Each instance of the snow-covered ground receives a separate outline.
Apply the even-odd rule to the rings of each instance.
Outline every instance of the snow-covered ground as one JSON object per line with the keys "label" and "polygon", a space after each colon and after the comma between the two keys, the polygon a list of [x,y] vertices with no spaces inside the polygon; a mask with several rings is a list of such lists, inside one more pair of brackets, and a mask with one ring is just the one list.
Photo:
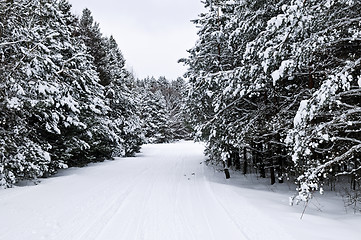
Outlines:
{"label": "snow-covered ground", "polygon": [[0,239],[5,240],[81,240],[130,240],[134,239],[165,240],[177,239],[182,240],[192,239],[197,240],[258,240],[336,239],[361,240],[361,216],[345,212],[341,199],[333,193],[327,193],[312,200],[308,207],[302,220],[300,218],[304,205],[288,206],[288,197],[294,193],[294,187],[287,184],[270,186],[263,183],[254,176],[243,176],[232,173],[232,179],[224,180],[224,174],[204,165],[203,147],[200,143],[181,142],[176,144],[145,145],[136,158],[124,158],[91,165],[85,168],[74,168],[63,171],[56,176],[42,181],[39,185],[18,187],[0,191]]}

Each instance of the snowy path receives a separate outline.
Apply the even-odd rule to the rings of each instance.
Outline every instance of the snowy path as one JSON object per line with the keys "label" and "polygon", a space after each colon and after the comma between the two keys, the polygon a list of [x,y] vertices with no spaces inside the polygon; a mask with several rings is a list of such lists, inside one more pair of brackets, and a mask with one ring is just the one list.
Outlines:
{"label": "snowy path", "polygon": [[303,239],[290,234],[287,225],[271,218],[254,204],[250,203],[239,188],[210,180],[215,173],[201,163],[204,159],[202,146],[189,142],[176,143],[178,144],[152,145],[144,146],[141,154],[137,158],[118,159],[80,169],[70,169],[56,177],[45,180],[39,185],[5,190],[0,192],[0,240],[29,240],[33,239],[60,240],[139,240],[143,239],[156,240],[170,240],[174,239],[185,240],[244,240]]}

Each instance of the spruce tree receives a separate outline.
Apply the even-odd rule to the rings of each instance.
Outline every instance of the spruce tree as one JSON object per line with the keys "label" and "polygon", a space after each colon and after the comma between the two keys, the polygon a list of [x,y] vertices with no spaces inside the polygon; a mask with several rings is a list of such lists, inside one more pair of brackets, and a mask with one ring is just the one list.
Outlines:
{"label": "spruce tree", "polygon": [[70,12],[70,5],[65,1],[48,1],[17,2],[11,3],[2,3],[1,12],[1,19],[5,24],[1,49],[2,86],[3,96],[1,100],[1,104],[5,128],[9,134],[2,143],[2,163],[3,175],[7,176],[14,175],[13,180],[7,182],[11,184],[16,180],[39,177],[53,173],[59,168],[66,167],[70,159],[74,158],[74,152],[87,148],[88,144],[75,133],[85,130],[87,126],[82,120],[81,114],[93,101],[94,97],[90,93],[96,93],[98,79],[91,62],[87,59],[85,51],[78,39],[73,36],[77,23],[76,19]]}
{"label": "spruce tree", "polygon": [[[359,111],[359,57],[357,51],[359,47],[359,26],[357,25],[360,3],[353,1],[303,1],[299,0],[261,1],[244,1],[236,3],[232,1],[212,1],[212,4],[207,3],[208,13],[201,14],[199,19],[194,22],[200,26],[199,39],[195,47],[189,50],[190,56],[183,60],[189,67],[187,74],[190,84],[190,92],[188,100],[188,109],[198,134],[198,138],[206,141],[206,152],[212,162],[240,168],[240,160],[247,166],[249,159],[257,167],[261,176],[269,175],[274,184],[277,171],[281,181],[284,174],[298,173],[300,185],[311,186],[325,178],[330,179],[343,175],[349,175],[353,179],[358,179],[359,171]],[[217,51],[219,45],[221,50]]]}
{"label": "spruce tree", "polygon": [[[101,64],[95,61],[95,57],[91,55],[90,48],[85,43],[86,39],[80,34],[82,29],[77,18],[71,12],[71,5],[65,0],[38,0],[28,1],[1,2],[0,12],[1,32],[0,55],[0,135],[0,185],[9,186],[20,180],[47,176],[54,173],[60,168],[71,166],[82,166],[93,161],[99,161],[116,156],[131,155],[140,148],[140,124],[135,112],[130,92],[127,88],[128,80],[132,77],[124,70],[124,60],[114,40],[102,38],[102,50],[109,53],[101,58]],[[100,79],[102,70],[107,73],[107,78]],[[101,36],[100,32],[96,37]]]}
{"label": "spruce tree", "polygon": [[[130,88],[132,79],[131,75],[125,68],[125,60],[115,40],[112,36],[109,38],[104,37],[100,31],[99,24],[94,21],[90,9],[84,9],[82,16],[79,22],[80,29],[79,33],[84,42],[87,47],[87,53],[93,57],[93,62],[99,75],[100,83],[105,89],[105,101],[108,109],[104,116],[103,123],[100,123],[99,127],[102,131],[97,130],[99,145],[92,147],[93,150],[99,148],[99,152],[109,152],[104,157],[131,155],[138,151],[142,142],[142,138],[140,135],[140,123],[135,113],[135,108],[132,93]],[[116,149],[114,152],[112,149]]]}

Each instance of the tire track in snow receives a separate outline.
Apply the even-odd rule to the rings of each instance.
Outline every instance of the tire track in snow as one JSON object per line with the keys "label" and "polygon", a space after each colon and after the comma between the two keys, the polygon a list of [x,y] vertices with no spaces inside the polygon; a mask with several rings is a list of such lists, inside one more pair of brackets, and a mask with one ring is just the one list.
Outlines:
{"label": "tire track in snow", "polygon": [[[201,209],[202,217],[204,218],[208,229],[211,234],[211,239],[215,239],[213,230],[211,226],[209,217],[208,217],[205,209],[202,205]],[[200,203],[204,202],[205,203],[202,195],[201,192],[199,184],[198,183],[196,188],[197,190],[197,196]],[[194,180],[198,182],[197,178]],[[205,201],[207,201],[206,199]]]}
{"label": "tire track in snow", "polygon": [[[207,220],[207,224],[211,231],[213,239],[220,240],[218,239],[239,240],[244,240],[249,239],[247,235],[231,217],[225,212],[223,207],[217,200],[214,193],[210,187],[207,179],[204,174],[204,168],[203,165],[201,171],[202,173],[199,179],[199,184],[197,185],[197,189],[200,201],[203,203],[202,209],[204,216]],[[219,227],[221,227],[221,231],[219,231]]]}
{"label": "tire track in snow", "polygon": [[[199,162],[203,160],[202,148],[192,143],[184,143],[145,146],[143,156],[131,159],[102,164],[88,168],[69,170],[70,174],[63,177],[51,179],[38,187],[30,188],[18,197],[27,201],[5,197],[12,209],[16,209],[19,220],[4,223],[0,228],[5,231],[0,233],[0,238],[7,240],[37,240],[41,239],[52,240],[62,240],[66,239],[77,240],[143,240],[244,240],[248,239],[259,240],[291,239],[270,217],[266,216],[239,194],[238,190],[224,184],[210,182],[206,176],[209,169]],[[262,222],[269,221],[268,226],[257,226],[259,218]],[[12,225],[22,224],[20,230]],[[0,201],[4,203],[4,196]]]}
{"label": "tire track in snow", "polygon": [[150,220],[151,216],[149,212],[149,208],[150,204],[149,203],[152,198],[152,193],[155,187],[156,182],[159,177],[155,174],[156,175],[151,178],[148,179],[151,180],[151,181],[144,196],[142,205],[141,210],[141,214],[138,218],[136,230],[136,239],[142,240],[145,239],[146,234],[145,231],[146,222]]}
{"label": "tire track in snow", "polygon": [[208,182],[206,182],[205,186],[209,193],[211,193],[212,197],[217,203],[224,211],[228,216],[230,221],[239,229],[242,234],[244,238],[244,239],[251,240],[247,233],[247,229],[244,228],[243,225],[236,221],[236,220],[229,211],[224,205],[216,196],[210,186]]}
{"label": "tire track in snow", "polygon": [[176,170],[179,170],[174,172],[177,175],[179,180],[177,182],[176,186],[175,200],[174,198],[175,205],[174,212],[173,214],[178,221],[180,222],[180,226],[182,226],[184,230],[186,230],[189,235],[187,236],[191,237],[186,239],[193,240],[197,240],[197,239],[194,233],[189,225],[186,217],[183,211],[182,206],[183,202],[179,201],[181,197],[181,188],[180,188],[184,182],[184,174],[187,172],[185,166],[185,161],[184,156],[181,155],[179,156],[182,168]]}
{"label": "tire track in snow", "polygon": [[[244,234],[247,239],[252,240],[277,240],[282,239],[293,240],[294,238],[287,233],[284,229],[276,224],[269,216],[262,213],[246,199],[236,193],[230,188],[226,184],[225,186],[215,183],[211,185],[207,183],[209,191],[213,193],[214,198],[217,200],[218,204],[222,207],[229,217],[241,230]],[[219,191],[215,192],[214,187],[217,187]],[[239,200],[236,206],[234,199]],[[267,222],[267,224],[263,223]]]}
{"label": "tire track in snow", "polygon": [[[141,175],[139,182],[135,188],[114,215],[114,216],[103,229],[97,239],[101,240],[106,239],[125,239],[129,240],[134,239],[138,240],[145,239],[151,239],[147,236],[153,231],[152,221],[155,216],[154,211],[158,209],[152,205],[153,197],[153,192],[156,187],[159,177],[157,169],[159,166],[156,164],[150,168],[150,170],[146,173]],[[114,229],[118,230],[114,235]]]}
{"label": "tire track in snow", "polygon": [[[92,221],[92,223],[87,226],[88,229],[82,233],[80,237],[77,238],[80,240],[87,240],[98,239],[98,237],[104,229],[123,206],[133,191],[135,191],[137,185],[142,183],[137,181],[146,173],[150,171],[150,167],[137,174],[135,181],[130,185],[128,187],[123,193],[115,196],[109,205],[96,219]],[[108,191],[113,191],[110,187]],[[108,184],[110,185],[114,184],[114,181],[112,184]]]}

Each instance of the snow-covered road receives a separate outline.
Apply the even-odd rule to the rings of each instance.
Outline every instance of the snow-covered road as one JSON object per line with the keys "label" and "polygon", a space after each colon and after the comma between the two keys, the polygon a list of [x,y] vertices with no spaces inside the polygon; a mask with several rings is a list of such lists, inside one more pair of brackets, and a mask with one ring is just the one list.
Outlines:
{"label": "snow-covered road", "polygon": [[52,240],[130,240],[134,239],[165,240],[177,239],[182,240],[244,240],[303,239],[294,233],[287,223],[282,223],[265,213],[245,196],[250,192],[245,190],[243,195],[239,188],[236,192],[234,186],[215,181],[222,176],[203,164],[203,145],[190,142],[182,142],[175,144],[153,145],[144,146],[141,153],[135,158],[118,159],[80,169],[69,169],[52,178],[47,179],[37,186],[20,187],[0,191],[0,240],[37,240],[41,239]]}

